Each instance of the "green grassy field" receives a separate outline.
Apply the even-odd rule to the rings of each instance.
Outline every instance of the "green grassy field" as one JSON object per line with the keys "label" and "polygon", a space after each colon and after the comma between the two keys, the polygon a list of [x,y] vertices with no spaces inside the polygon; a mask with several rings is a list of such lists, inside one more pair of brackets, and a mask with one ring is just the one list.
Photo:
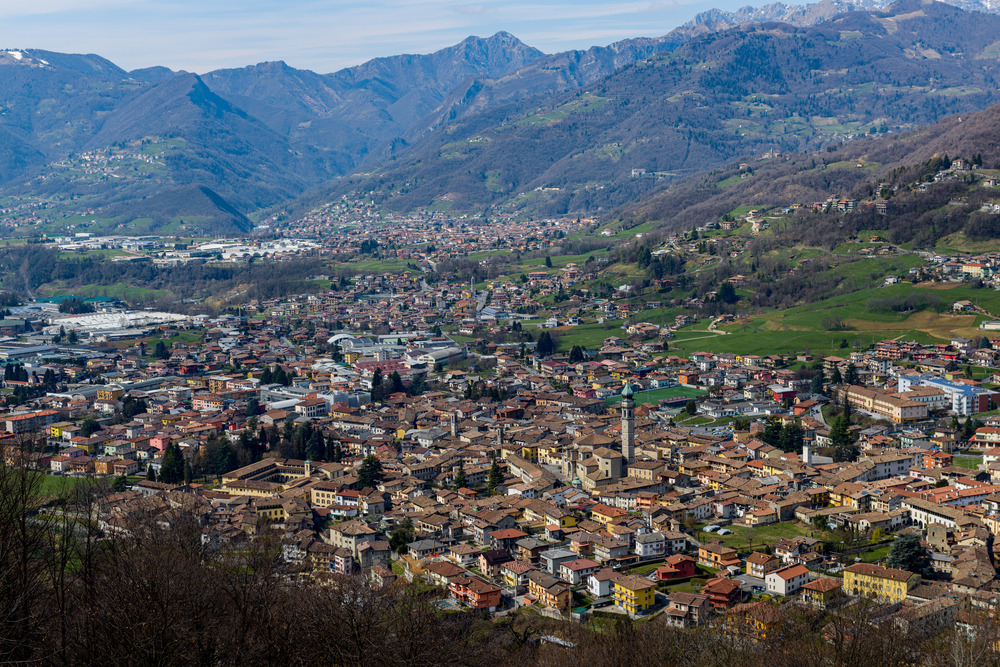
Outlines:
{"label": "green grassy field", "polygon": [[625,333],[621,328],[622,320],[608,320],[601,324],[585,324],[574,327],[556,329],[555,334],[558,339],[558,346],[561,351],[568,351],[575,345],[579,345],[589,349],[600,347],[605,339],[613,336],[624,337]]}
{"label": "green grassy field", "polygon": [[[706,395],[708,392],[703,390],[681,386],[677,386],[657,390],[636,392],[635,401],[637,405],[649,403],[657,403],[662,399],[682,396],[688,398],[694,398]],[[608,405],[613,405],[618,403],[622,400],[620,396],[614,396],[605,400]]]}
{"label": "green grassy field", "polygon": [[[913,286],[907,282],[891,286],[854,292],[810,304],[750,317],[747,321],[724,327],[725,335],[700,334],[688,336],[686,332],[702,327],[696,326],[680,330],[670,344],[671,353],[678,354],[699,351],[765,354],[785,354],[801,352],[845,354],[839,344],[846,339],[851,350],[856,341],[862,348],[883,339],[900,339],[928,343],[940,342],[956,334],[971,338],[978,335],[977,323],[983,317],[972,314],[952,314],[949,307],[954,301],[969,300],[990,313],[1000,313],[1000,293],[990,290],[976,290],[964,285]],[[944,312],[921,311],[906,313],[869,310],[868,300],[890,297],[905,297],[912,294],[939,299]],[[837,321],[850,329],[841,331],[826,329]]]}
{"label": "green grassy field", "polygon": [[698,540],[703,542],[713,539],[721,539],[724,545],[738,549],[748,549],[772,544],[780,538],[792,538],[800,535],[820,539],[827,538],[830,533],[796,522],[782,522],[765,526],[755,527],[750,527],[735,525],[725,526],[726,529],[733,531],[733,534],[720,536],[716,533],[709,533],[699,532],[696,536]]}
{"label": "green grassy field", "polygon": [[886,558],[891,547],[890,546],[886,546],[871,551],[865,552],[859,555],[863,562],[870,563],[876,563]]}
{"label": "green grassy field", "polygon": [[45,474],[41,476],[42,480],[39,490],[42,495],[47,495],[58,496],[67,494],[77,485],[93,481],[85,478],[58,476]]}
{"label": "green grassy field", "polygon": [[982,462],[982,458],[973,456],[956,456],[952,459],[955,466],[967,468],[975,470]]}

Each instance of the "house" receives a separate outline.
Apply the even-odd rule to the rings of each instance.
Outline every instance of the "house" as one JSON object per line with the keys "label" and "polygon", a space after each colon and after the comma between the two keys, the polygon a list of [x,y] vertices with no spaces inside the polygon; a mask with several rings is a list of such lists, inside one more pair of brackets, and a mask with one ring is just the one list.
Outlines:
{"label": "house", "polygon": [[658,532],[652,532],[636,536],[635,541],[635,551],[637,555],[643,558],[656,558],[661,556],[665,553],[666,541],[664,535]]}
{"label": "house", "polygon": [[781,565],[780,560],[775,556],[761,552],[753,552],[745,559],[746,565],[746,574],[759,579],[765,579],[766,575],[775,570]]}
{"label": "house", "polygon": [[528,594],[544,606],[550,607],[561,610],[568,610],[572,605],[573,597],[570,587],[549,574],[538,570],[527,573],[528,585]]}
{"label": "house", "polygon": [[574,560],[560,563],[560,578],[574,586],[579,584],[586,579],[587,576],[601,568],[600,565],[595,561],[585,558],[581,558]]}
{"label": "house", "polygon": [[603,598],[612,595],[613,589],[614,579],[621,575],[609,568],[604,568],[590,573],[587,578],[587,592],[595,598]]}
{"label": "house", "polygon": [[476,563],[481,552],[479,548],[466,544],[453,545],[449,549],[448,558],[459,565],[464,566],[468,566]]}
{"label": "house", "polygon": [[559,572],[559,568],[563,562],[574,560],[579,556],[571,550],[559,547],[561,548],[554,548],[544,551],[539,554],[539,561],[541,568],[551,575],[557,576]]}
{"label": "house", "polygon": [[[447,545],[442,542],[432,539],[423,539],[407,544],[408,554],[414,558],[420,559],[436,555],[446,550]],[[334,532],[333,527],[330,532]]]}
{"label": "house", "polygon": [[621,576],[614,581],[614,597],[617,605],[631,615],[644,612],[655,604],[655,590],[656,584],[648,579],[636,576]]}
{"label": "house", "polygon": [[533,563],[538,563],[540,555],[543,551],[549,549],[551,545],[547,543],[532,537],[526,537],[517,541],[516,544],[518,551],[518,558]]}
{"label": "house", "polygon": [[701,594],[708,596],[711,603],[714,608],[719,609],[725,608],[737,603],[742,599],[742,592],[739,582],[735,580],[724,578],[712,578],[707,581],[701,590]]}
{"label": "house", "polygon": [[513,560],[508,551],[501,549],[490,549],[480,554],[478,560],[479,569],[484,574],[493,579],[499,578],[501,566]]}
{"label": "house", "polygon": [[679,531],[661,531],[665,542],[664,553],[669,554],[676,554],[685,552],[688,547],[688,535]]}
{"label": "house", "polygon": [[732,636],[751,639],[753,641],[761,641],[766,639],[777,631],[778,626],[785,620],[785,616],[781,609],[765,602],[759,601],[735,606],[727,614],[722,626],[725,633]]}
{"label": "house", "polygon": [[469,574],[465,569],[449,561],[435,561],[425,565],[425,575],[431,584],[445,588],[450,588],[451,582],[454,578]]}
{"label": "house", "polygon": [[477,610],[494,611],[499,607],[501,596],[501,588],[478,577],[466,574],[453,578],[449,587],[449,593],[456,603],[462,606]]}
{"label": "house", "polygon": [[675,554],[665,559],[663,566],[656,568],[655,572],[657,580],[661,581],[666,580],[693,577],[696,573],[696,559],[691,556],[684,554]]}
{"label": "house", "polygon": [[[789,539],[782,538],[777,541],[773,548],[773,552],[784,564],[788,564],[792,562],[799,556],[809,551],[818,552],[822,550],[823,545],[822,541],[802,536]],[[845,505],[851,506],[847,502]]]}
{"label": "house", "polygon": [[773,571],[765,576],[766,589],[769,593],[786,597],[791,595],[798,591],[800,587],[809,581],[809,571],[803,564],[792,564]]}
{"label": "house", "polygon": [[843,588],[847,594],[893,603],[900,602],[905,599],[909,591],[920,582],[920,575],[896,568],[889,568],[866,563],[856,563],[843,570],[844,579]]}
{"label": "house", "polygon": [[528,537],[528,534],[516,529],[510,528],[489,533],[490,548],[494,550],[503,550],[513,554],[517,554],[517,542],[522,539]]}
{"label": "house", "polygon": [[507,585],[515,589],[528,587],[528,573],[538,569],[532,564],[522,560],[512,560],[502,565],[501,570],[502,578]]}
{"label": "house", "polygon": [[688,627],[706,622],[710,616],[712,608],[709,598],[704,595],[682,592],[678,592],[671,595],[669,604],[664,612],[668,624],[677,627]]}
{"label": "house", "polygon": [[843,594],[843,584],[839,581],[828,578],[821,578],[808,582],[800,588],[800,600],[804,603],[824,609]]}
{"label": "house", "polygon": [[735,549],[729,548],[724,546],[718,542],[705,543],[699,547],[698,558],[698,563],[707,567],[718,569],[724,569],[730,566],[739,566],[741,562]]}

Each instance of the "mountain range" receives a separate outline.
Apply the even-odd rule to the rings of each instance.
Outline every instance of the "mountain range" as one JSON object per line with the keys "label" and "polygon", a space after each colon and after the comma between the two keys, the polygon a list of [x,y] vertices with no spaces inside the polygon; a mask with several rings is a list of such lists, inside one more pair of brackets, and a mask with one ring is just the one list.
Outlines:
{"label": "mountain range", "polygon": [[631,39],[603,47],[547,55],[502,32],[485,39],[473,37],[437,53],[383,58],[327,75],[272,62],[198,75],[157,67],[127,72],[98,55],[71,55],[38,50],[0,51],[0,222],[51,232],[69,227],[103,231],[245,233],[262,211],[293,211],[350,191],[369,193],[388,208],[440,207],[473,212],[493,206],[544,213],[608,213],[658,195],[677,176],[723,166],[738,156],[804,150],[873,133],[897,132],[930,124],[951,113],[974,111],[1000,101],[1000,18],[988,2],[961,2],[962,7],[908,0],[884,8],[874,1],[827,0],[811,6],[769,5],[732,12],[710,11],[661,37]]}

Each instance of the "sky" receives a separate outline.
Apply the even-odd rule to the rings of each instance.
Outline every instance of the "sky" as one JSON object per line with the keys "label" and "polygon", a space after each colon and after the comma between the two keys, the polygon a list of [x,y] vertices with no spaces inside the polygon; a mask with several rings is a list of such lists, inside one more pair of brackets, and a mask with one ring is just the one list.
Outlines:
{"label": "sky", "polygon": [[326,73],[364,62],[372,58],[407,53],[428,53],[457,43],[471,34],[485,37],[500,31],[510,32],[526,43],[548,53],[608,44],[628,37],[659,36],[713,7],[732,10],[749,3],[743,0],[391,0],[0,0],[0,49],[39,49],[75,53],[96,53],[129,70],[156,65],[202,73],[218,68],[239,67],[281,59],[291,66]]}

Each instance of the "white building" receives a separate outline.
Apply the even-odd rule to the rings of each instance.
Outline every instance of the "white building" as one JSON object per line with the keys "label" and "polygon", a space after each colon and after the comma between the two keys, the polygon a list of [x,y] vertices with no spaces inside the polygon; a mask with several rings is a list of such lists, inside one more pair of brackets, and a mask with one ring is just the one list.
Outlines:
{"label": "white building", "polygon": [[792,564],[779,569],[765,575],[765,582],[768,593],[776,595],[789,596],[793,594],[809,581],[809,571],[803,564]]}

